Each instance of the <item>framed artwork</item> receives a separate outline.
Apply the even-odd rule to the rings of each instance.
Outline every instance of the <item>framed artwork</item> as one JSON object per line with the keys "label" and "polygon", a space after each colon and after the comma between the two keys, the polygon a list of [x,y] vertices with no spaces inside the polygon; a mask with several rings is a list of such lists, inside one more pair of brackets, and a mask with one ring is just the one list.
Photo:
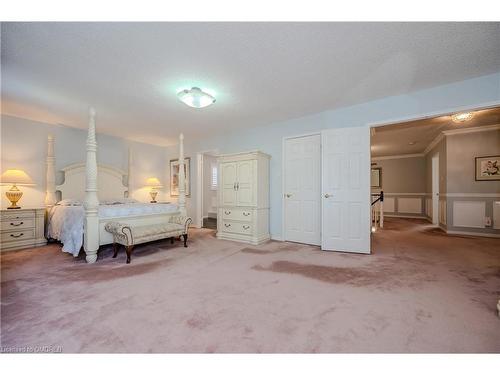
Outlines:
{"label": "framed artwork", "polygon": [[475,157],[475,181],[493,181],[500,180],[500,154],[495,156],[491,156]]}
{"label": "framed artwork", "polygon": [[[170,196],[179,196],[179,159],[171,159],[170,162]],[[186,196],[190,196],[190,157],[186,157],[184,165],[185,171],[185,188]]]}
{"label": "framed artwork", "polygon": [[382,169],[381,167],[371,168],[371,187],[374,188],[381,188],[382,186],[381,180],[382,178]]}

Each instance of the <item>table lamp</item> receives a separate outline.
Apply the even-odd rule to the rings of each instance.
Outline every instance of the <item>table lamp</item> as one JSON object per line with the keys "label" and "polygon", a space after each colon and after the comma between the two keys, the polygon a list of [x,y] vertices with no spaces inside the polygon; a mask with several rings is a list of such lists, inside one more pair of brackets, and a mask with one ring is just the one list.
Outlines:
{"label": "table lamp", "polygon": [[146,180],[146,185],[151,188],[150,194],[151,198],[152,199],[150,203],[157,203],[156,198],[158,192],[157,190],[162,187],[162,186],[159,180],[155,177],[151,177]]}
{"label": "table lamp", "polygon": [[18,188],[17,185],[28,186],[35,185],[33,181],[24,171],[17,169],[8,169],[0,176],[0,180],[2,185],[13,185],[6,193],[7,198],[11,202],[11,206],[6,208],[11,209],[20,209],[21,207],[16,204],[21,198],[23,194]]}

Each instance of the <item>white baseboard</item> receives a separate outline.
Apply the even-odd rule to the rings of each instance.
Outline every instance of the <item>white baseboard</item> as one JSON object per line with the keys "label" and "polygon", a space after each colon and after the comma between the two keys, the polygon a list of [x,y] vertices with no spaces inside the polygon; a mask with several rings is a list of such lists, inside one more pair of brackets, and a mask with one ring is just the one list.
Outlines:
{"label": "white baseboard", "polygon": [[283,242],[282,236],[280,235],[271,235],[271,240],[273,240]]}
{"label": "white baseboard", "polygon": [[404,218],[421,219],[428,219],[424,216],[408,215],[397,215],[385,214],[384,212],[384,217],[397,218]]}
{"label": "white baseboard", "polygon": [[500,234],[488,233],[475,232],[459,231],[454,231],[446,230],[446,233],[452,235],[457,235],[474,236],[485,237],[496,238],[500,238]]}

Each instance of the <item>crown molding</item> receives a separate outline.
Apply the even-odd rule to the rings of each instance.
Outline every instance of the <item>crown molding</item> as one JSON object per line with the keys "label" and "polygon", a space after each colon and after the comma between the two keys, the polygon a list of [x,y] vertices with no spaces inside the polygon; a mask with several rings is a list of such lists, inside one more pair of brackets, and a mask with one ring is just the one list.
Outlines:
{"label": "crown molding", "polygon": [[370,159],[373,161],[388,160],[395,159],[412,158],[419,157],[423,157],[426,155],[423,153],[416,153],[414,154],[410,154],[394,155],[384,156],[378,157],[374,157]]}
{"label": "crown molding", "polygon": [[481,132],[489,131],[500,130],[500,124],[496,124],[498,125],[489,125],[480,127],[468,128],[461,129],[447,130],[443,131],[442,133],[447,136],[452,135],[463,134]]}
{"label": "crown molding", "polygon": [[444,133],[440,132],[437,137],[428,145],[424,151],[424,155],[426,155],[445,137]]}
{"label": "crown molding", "polygon": [[489,131],[500,130],[500,124],[495,125],[490,125],[479,127],[459,129],[449,130],[442,131],[426,148],[424,151],[424,154],[427,155],[444,137],[449,136],[463,134],[482,132]]}

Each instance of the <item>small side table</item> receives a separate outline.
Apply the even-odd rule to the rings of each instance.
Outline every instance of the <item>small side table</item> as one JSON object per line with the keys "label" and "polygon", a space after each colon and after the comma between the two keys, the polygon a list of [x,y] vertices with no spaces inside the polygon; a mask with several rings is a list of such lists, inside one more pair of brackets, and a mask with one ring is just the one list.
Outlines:
{"label": "small side table", "polygon": [[44,235],[45,207],[29,207],[18,209],[1,209],[0,214],[0,251],[6,251],[41,246],[46,245],[47,241]]}

